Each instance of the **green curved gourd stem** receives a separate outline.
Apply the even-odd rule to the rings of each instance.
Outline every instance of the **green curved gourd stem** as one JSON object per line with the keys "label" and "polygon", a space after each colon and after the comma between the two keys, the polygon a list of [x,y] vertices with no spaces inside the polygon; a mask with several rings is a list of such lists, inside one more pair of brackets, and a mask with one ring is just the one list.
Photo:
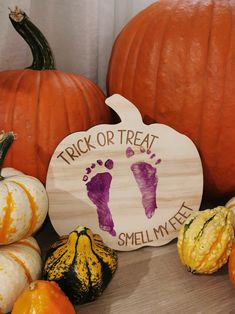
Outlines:
{"label": "green curved gourd stem", "polygon": [[2,167],[5,157],[8,151],[8,150],[13,142],[15,138],[15,136],[13,132],[4,133],[4,132],[0,134],[0,181],[4,180],[4,177],[1,175]]}
{"label": "green curved gourd stem", "polygon": [[15,10],[10,12],[9,17],[12,24],[15,29],[28,44],[31,50],[33,57],[33,61],[32,65],[27,68],[34,70],[55,70],[55,62],[53,54],[48,42],[44,36],[38,28],[31,22],[26,13],[17,7],[16,6]]}

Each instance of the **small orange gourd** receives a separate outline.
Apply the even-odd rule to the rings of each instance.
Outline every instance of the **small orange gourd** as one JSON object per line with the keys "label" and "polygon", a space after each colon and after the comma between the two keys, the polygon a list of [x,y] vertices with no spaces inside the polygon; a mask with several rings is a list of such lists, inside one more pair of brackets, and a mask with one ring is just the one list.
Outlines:
{"label": "small orange gourd", "polygon": [[16,301],[13,308],[12,314],[46,314],[50,313],[57,314],[75,314],[75,310],[72,304],[64,293],[60,288],[56,282],[50,281],[38,280],[31,283],[28,288],[26,288]]}

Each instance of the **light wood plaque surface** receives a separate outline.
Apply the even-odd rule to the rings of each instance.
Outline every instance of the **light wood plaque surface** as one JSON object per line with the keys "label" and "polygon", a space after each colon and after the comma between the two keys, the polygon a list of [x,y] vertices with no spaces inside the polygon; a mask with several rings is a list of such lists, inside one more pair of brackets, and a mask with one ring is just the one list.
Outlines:
{"label": "light wood plaque surface", "polygon": [[195,146],[191,140],[168,126],[160,124],[145,125],[137,108],[125,98],[119,95],[114,95],[106,99],[106,104],[119,114],[121,122],[114,125],[98,125],[84,132],[76,132],[63,139],[56,149],[51,159],[48,171],[46,186],[49,198],[49,216],[56,231],[61,235],[67,234],[79,225],[90,227],[92,231],[101,235],[105,243],[117,250],[125,251],[137,249],[143,246],[160,246],[167,243],[176,237],[179,229],[188,216],[199,209],[202,195],[203,183],[201,160]]}

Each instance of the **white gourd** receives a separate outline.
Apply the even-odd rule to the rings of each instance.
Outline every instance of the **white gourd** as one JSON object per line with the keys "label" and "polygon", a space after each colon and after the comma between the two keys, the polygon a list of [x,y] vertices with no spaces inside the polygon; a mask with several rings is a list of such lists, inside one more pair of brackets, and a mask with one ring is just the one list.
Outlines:
{"label": "white gourd", "polygon": [[9,244],[32,235],[41,227],[46,217],[48,210],[48,197],[44,186],[37,178],[28,176],[17,170],[12,168],[1,168],[4,158],[15,137],[13,133],[0,133],[0,244]]}
{"label": "white gourd", "polygon": [[28,239],[23,239],[13,244],[8,245],[0,247],[0,283],[1,281],[0,290],[0,313],[3,314],[10,312],[12,310],[14,303],[18,297],[22,292],[32,281],[37,279],[40,277],[41,273],[42,264],[41,260],[40,249],[35,239],[31,237],[27,238]]}

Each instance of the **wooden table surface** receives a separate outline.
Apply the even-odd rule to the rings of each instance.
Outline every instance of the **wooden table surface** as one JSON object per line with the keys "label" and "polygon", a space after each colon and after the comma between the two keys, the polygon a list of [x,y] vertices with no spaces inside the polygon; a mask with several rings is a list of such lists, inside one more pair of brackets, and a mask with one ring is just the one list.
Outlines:
{"label": "wooden table surface", "polygon": [[[82,314],[165,314],[175,313],[180,314],[188,313],[192,314],[197,313],[209,314],[221,313],[225,314],[230,313],[235,313],[235,289],[232,287],[228,277],[227,265],[214,274],[210,275],[194,275],[188,272],[184,266],[180,263],[176,247],[176,239],[170,243],[161,247],[147,247],[131,252],[118,252],[119,260],[119,265],[114,277],[102,295],[95,301],[91,303],[77,307],[77,313]],[[48,218],[36,236],[44,256],[46,251],[50,244],[57,239],[57,235]]]}

